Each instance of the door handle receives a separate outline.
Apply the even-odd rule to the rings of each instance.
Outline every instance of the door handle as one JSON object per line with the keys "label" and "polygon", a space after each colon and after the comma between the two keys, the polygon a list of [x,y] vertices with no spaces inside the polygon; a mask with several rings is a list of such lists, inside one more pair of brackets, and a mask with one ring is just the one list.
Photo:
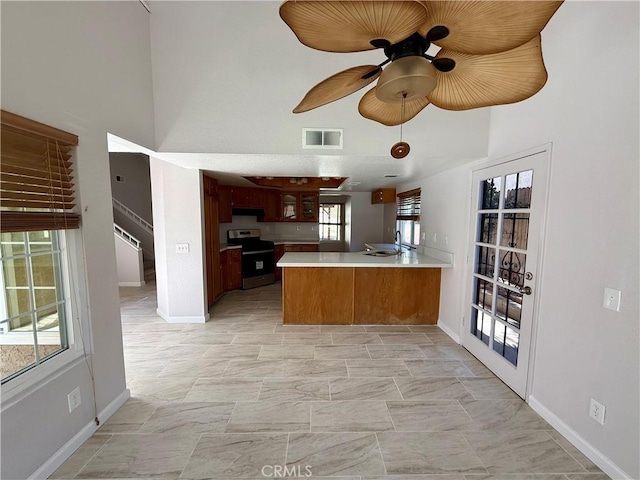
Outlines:
{"label": "door handle", "polygon": [[530,286],[524,286],[519,290],[521,294],[530,295],[532,294],[532,290]]}

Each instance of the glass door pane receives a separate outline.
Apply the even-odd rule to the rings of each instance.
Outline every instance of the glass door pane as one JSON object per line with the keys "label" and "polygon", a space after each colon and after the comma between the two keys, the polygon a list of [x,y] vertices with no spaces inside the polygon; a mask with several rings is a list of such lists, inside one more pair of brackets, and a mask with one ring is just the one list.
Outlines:
{"label": "glass door pane", "polygon": [[283,213],[282,218],[285,220],[289,220],[293,221],[297,220],[297,195],[293,194],[283,194],[282,197]]}

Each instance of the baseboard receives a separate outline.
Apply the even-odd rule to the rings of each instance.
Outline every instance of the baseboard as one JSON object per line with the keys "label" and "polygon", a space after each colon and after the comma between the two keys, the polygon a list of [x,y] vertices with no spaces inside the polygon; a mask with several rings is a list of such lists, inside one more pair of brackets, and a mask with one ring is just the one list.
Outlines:
{"label": "baseboard", "polygon": [[[27,478],[30,480],[38,480],[49,477],[53,473],[81,446],[97,431],[98,427],[92,419],[88,424],[84,427],[71,439],[53,455],[39,468],[34,473]],[[130,391],[126,389],[112,401],[98,414],[98,418],[101,424],[110,418],[130,397]]]}
{"label": "baseboard", "polygon": [[156,311],[158,315],[164,320],[169,323],[206,323],[210,317],[209,313],[203,316],[186,316],[182,317],[174,316],[170,316],[163,312],[158,308]]}
{"label": "baseboard", "polygon": [[146,283],[145,281],[142,281],[138,282],[119,282],[118,285],[120,287],[141,287],[145,285]]}
{"label": "baseboard", "polygon": [[438,322],[437,326],[441,329],[457,343],[459,344],[461,343],[459,335],[457,334],[443,323],[439,322]]}
{"label": "baseboard", "polygon": [[556,415],[541,403],[534,397],[530,396],[528,400],[530,407],[560,433],[564,437],[607,475],[613,479],[633,480],[631,476],[626,473],[621,469],[612,461],[587,441]]}

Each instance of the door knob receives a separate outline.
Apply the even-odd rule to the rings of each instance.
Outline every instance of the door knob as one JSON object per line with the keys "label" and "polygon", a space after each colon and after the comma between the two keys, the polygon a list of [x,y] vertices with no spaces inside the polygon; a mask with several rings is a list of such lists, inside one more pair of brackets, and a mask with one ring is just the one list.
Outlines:
{"label": "door knob", "polygon": [[524,287],[520,289],[520,291],[521,294],[530,295],[532,294],[532,290],[531,287],[527,286]]}

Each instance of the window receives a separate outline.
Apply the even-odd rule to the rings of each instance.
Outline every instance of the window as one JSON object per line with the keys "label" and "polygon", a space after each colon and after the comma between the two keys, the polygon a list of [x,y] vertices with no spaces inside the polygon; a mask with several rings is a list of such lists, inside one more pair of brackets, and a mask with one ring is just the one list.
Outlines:
{"label": "window", "polygon": [[71,347],[68,258],[65,246],[71,230],[79,228],[80,215],[75,212],[75,198],[72,170],[72,148],[79,143],[76,136],[7,112],[2,111],[0,128],[2,144],[0,163],[2,182],[0,186],[0,284],[2,291],[0,298],[0,375],[2,384],[12,389],[17,377],[36,368],[48,360],[65,353]]}
{"label": "window", "polygon": [[320,234],[320,241],[342,241],[344,236],[343,231],[344,222],[343,219],[343,213],[344,209],[342,204],[336,203],[322,203],[320,206],[320,216],[319,220]]}
{"label": "window", "polygon": [[397,204],[396,229],[402,234],[402,243],[408,245],[417,246],[420,242],[420,208],[421,196],[420,189],[417,189],[397,194]]}

